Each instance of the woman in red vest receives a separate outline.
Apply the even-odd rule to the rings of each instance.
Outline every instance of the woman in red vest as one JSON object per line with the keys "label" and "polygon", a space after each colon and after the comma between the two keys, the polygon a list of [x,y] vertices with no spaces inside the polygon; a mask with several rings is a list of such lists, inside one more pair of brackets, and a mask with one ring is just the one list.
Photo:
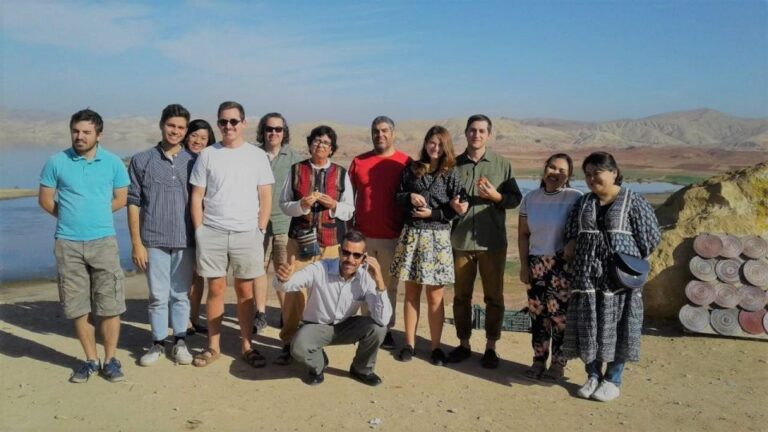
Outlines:
{"label": "woman in red vest", "polygon": [[[338,257],[338,246],[345,232],[346,222],[352,219],[354,211],[354,199],[350,180],[346,169],[330,160],[332,156],[338,149],[336,132],[329,126],[322,125],[313,129],[307,139],[310,158],[293,165],[289,176],[283,185],[280,198],[280,208],[287,215],[292,217],[289,230],[289,239],[287,247],[288,259],[295,257],[295,271],[321,259]],[[306,292],[302,292],[286,294],[282,310],[283,316],[283,326],[279,335],[284,345],[278,364],[290,363],[290,343],[297,329],[304,310],[306,299]]]}
{"label": "woman in red vest", "polygon": [[462,187],[455,170],[456,160],[450,132],[440,126],[433,126],[426,134],[419,159],[404,170],[396,201],[406,211],[405,224],[397,245],[390,270],[392,274],[405,282],[405,295],[404,314],[406,346],[401,349],[396,359],[409,362],[415,354],[415,335],[419,312],[422,287],[426,287],[431,344],[430,361],[436,365],[444,365],[446,357],[440,346],[444,315],[443,293],[445,284],[454,283],[453,255],[450,239],[451,221],[458,216],[457,209],[466,212],[466,203],[460,204]]}

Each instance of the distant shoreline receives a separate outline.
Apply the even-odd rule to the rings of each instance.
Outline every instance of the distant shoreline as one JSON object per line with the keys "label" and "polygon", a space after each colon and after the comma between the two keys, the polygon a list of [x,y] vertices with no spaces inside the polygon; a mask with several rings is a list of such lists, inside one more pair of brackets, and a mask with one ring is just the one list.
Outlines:
{"label": "distant shoreline", "polygon": [[37,196],[38,192],[36,189],[9,188],[8,188],[0,189],[0,200],[4,200],[29,197]]}

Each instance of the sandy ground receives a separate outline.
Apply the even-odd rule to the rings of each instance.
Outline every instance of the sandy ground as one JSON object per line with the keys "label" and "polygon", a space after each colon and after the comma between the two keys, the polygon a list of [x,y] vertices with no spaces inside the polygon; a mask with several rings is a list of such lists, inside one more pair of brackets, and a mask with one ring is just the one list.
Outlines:
{"label": "sandy ground", "polygon": [[[427,361],[428,342],[421,338],[417,344],[418,358],[406,365],[395,360],[389,352],[381,350],[376,370],[384,380],[383,385],[371,389],[351,379],[347,372],[354,350],[349,346],[327,348],[330,363],[324,384],[308,388],[300,379],[306,373],[301,367],[269,365],[263,369],[252,369],[239,359],[233,304],[228,303],[222,358],[209,367],[176,366],[167,358],[147,369],[136,364],[150,338],[146,312],[146,284],[143,275],[128,278],[128,311],[124,316],[118,356],[122,362],[127,381],[114,384],[95,376],[86,384],[68,384],[69,371],[78,365],[83,354],[70,325],[61,315],[54,283],[24,284],[0,288],[0,431],[74,430],[137,431],[176,430],[221,431],[260,430],[272,431],[337,430],[463,430],[496,431],[532,429],[609,431],[618,430],[765,431],[767,422],[768,346],[766,342],[684,335],[673,325],[648,327],[643,340],[643,360],[627,367],[622,397],[608,404],[577,399],[573,394],[585,378],[581,361],[571,361],[566,372],[567,379],[560,384],[546,385],[521,378],[531,356],[528,333],[504,333],[498,347],[502,361],[499,370],[483,370],[478,363],[484,335],[475,331],[472,341],[475,354],[471,360],[449,367],[434,367]],[[279,352],[278,329],[270,327],[255,339],[270,362]],[[453,328],[447,323],[444,333],[445,349],[457,342]],[[188,342],[196,350],[205,346],[205,338],[195,335]],[[518,292],[510,296],[509,307],[518,307],[523,298]],[[277,322],[277,308],[268,308],[270,323]],[[398,322],[396,338],[402,342],[402,323]],[[418,334],[428,335],[424,319]],[[446,313],[451,316],[450,299],[446,301]]]}

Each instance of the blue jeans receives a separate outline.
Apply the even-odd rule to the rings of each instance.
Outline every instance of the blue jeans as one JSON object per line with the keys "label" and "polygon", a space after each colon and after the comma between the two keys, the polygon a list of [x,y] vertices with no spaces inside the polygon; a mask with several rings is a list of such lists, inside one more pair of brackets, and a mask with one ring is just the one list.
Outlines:
{"label": "blue jeans", "polygon": [[606,380],[616,385],[617,387],[621,385],[621,376],[624,370],[625,362],[621,361],[608,362],[605,373],[602,372],[603,367],[603,363],[596,360],[585,365],[585,370],[589,377],[595,377],[599,380]]}
{"label": "blue jeans", "polygon": [[174,336],[185,336],[190,310],[188,294],[192,281],[192,274],[195,261],[195,248],[174,249],[170,248],[147,248],[148,254],[147,276],[150,296],[149,301],[149,318],[153,340],[158,341],[164,340],[168,336],[169,318],[169,306],[170,308],[170,326],[172,327]]}

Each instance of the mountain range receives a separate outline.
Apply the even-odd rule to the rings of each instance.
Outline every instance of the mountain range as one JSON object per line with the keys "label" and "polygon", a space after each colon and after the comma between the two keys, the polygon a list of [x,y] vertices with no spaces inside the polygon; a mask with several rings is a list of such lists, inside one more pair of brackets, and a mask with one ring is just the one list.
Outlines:
{"label": "mountain range", "polygon": [[[592,148],[627,149],[638,147],[692,147],[736,151],[768,151],[768,119],[751,119],[735,117],[715,110],[704,108],[695,110],[660,114],[638,119],[625,119],[603,122],[585,122],[554,119],[514,119],[506,117],[493,118],[494,147],[541,150]],[[0,110],[0,147],[17,146],[47,146],[60,147],[69,145],[67,133],[69,119],[42,112]],[[158,120],[145,117],[118,117],[105,119],[105,132],[102,140],[108,147],[138,150],[152,145],[159,140]],[[368,127],[328,121],[291,125],[294,146],[304,151],[303,138],[313,126],[327,123],[336,130],[339,136],[340,156],[351,156],[371,147]],[[457,150],[464,147],[463,131],[466,119],[462,118],[433,120],[413,120],[399,121],[396,128],[398,144],[403,150],[413,153],[420,147],[424,134],[429,127],[435,124],[443,125],[453,134]],[[247,139],[253,141],[258,117],[248,117]]]}

